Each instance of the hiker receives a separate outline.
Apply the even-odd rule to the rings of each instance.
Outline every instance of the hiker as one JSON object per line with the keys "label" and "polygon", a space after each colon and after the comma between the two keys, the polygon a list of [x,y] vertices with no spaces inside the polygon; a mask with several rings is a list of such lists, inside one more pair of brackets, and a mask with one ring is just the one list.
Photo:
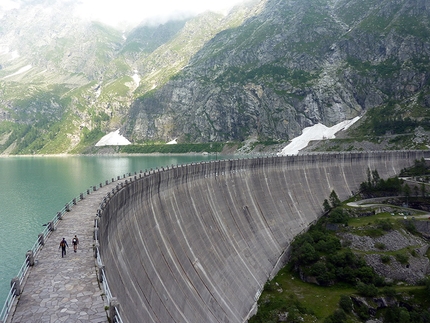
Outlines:
{"label": "hiker", "polygon": [[72,242],[75,254],[77,251],[77,245],[79,244],[79,240],[76,235],[75,235],[73,239],[72,238]]}
{"label": "hiker", "polygon": [[68,245],[67,242],[65,238],[63,238],[60,243],[59,249],[60,247],[62,250],[62,256],[63,258],[66,254],[66,246],[68,249]]}

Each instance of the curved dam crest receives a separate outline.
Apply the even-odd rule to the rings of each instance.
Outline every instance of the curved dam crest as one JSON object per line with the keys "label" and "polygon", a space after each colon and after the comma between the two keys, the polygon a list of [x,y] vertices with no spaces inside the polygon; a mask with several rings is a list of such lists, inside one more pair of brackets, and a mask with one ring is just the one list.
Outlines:
{"label": "curved dam crest", "polygon": [[290,242],[323,214],[323,200],[328,198],[331,191],[335,190],[341,201],[351,195],[367,177],[368,169],[377,170],[381,178],[387,178],[398,174],[401,169],[413,165],[414,161],[430,156],[430,151],[397,151],[391,152],[335,153],[218,161],[170,167],[152,171],[126,185],[103,203],[100,212],[100,250],[106,269],[106,274],[112,293],[118,299],[122,318],[127,322],[245,322],[253,312],[264,285],[286,263]]}

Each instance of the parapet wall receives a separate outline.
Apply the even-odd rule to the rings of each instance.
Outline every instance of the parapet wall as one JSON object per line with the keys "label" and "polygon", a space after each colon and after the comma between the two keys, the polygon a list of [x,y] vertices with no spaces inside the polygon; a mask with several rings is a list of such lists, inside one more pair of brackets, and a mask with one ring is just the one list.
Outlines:
{"label": "parapet wall", "polygon": [[285,252],[296,235],[303,231],[322,214],[322,203],[334,189],[342,200],[359,188],[360,183],[367,179],[367,169],[376,170],[383,179],[398,174],[401,169],[412,165],[415,160],[430,156],[430,152],[416,151],[383,152],[320,154],[218,161],[179,166],[153,171],[130,183],[113,195],[104,208],[100,221],[100,252],[105,265],[107,278],[112,292],[118,299],[122,318],[127,322],[245,322],[253,308],[265,283],[285,262]]}

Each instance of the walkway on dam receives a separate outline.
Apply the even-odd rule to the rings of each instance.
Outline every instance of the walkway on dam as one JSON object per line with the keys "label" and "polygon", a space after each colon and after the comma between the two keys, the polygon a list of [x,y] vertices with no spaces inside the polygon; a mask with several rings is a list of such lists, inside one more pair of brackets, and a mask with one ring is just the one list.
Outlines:
{"label": "walkway on dam", "polygon": [[[55,231],[53,231],[35,258],[35,265],[30,269],[16,308],[9,322],[36,322],[40,323],[51,322],[89,322],[93,323],[108,322],[105,304],[102,294],[103,292],[98,282],[93,248],[94,240],[94,219],[96,211],[105,195],[119,182],[115,182],[97,189],[72,206],[70,212],[65,212]],[[66,255],[63,259],[58,245],[64,236],[69,244]],[[78,251],[74,253],[71,241],[75,234],[79,239]]]}
{"label": "walkway on dam", "polygon": [[[253,313],[264,285],[286,262],[291,241],[321,215],[323,202],[334,189],[341,200],[345,199],[365,181],[369,169],[377,169],[381,178],[391,177],[421,158],[430,156],[430,151],[364,152],[301,155],[286,157],[256,158],[217,161],[174,166],[151,172],[116,191],[101,210],[98,225],[103,264],[108,269],[109,285],[124,322],[172,323],[193,322],[218,323],[242,323]],[[95,214],[104,196],[123,180],[91,192],[67,214],[37,256],[38,264],[31,269],[12,322],[109,322],[104,308],[105,301],[98,283],[92,247]],[[76,255],[70,248],[66,258],[61,258],[59,243],[63,236],[70,240],[76,233],[80,239],[80,247]]]}

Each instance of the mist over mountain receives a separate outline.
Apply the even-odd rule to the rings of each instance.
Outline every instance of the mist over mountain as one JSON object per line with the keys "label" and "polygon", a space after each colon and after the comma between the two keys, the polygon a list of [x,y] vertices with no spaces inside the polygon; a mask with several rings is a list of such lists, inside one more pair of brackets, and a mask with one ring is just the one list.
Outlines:
{"label": "mist over mountain", "polygon": [[141,25],[125,31],[101,23],[84,20],[75,15],[75,3],[71,1],[37,0],[15,9],[0,11],[0,153],[7,154],[79,153],[89,151],[102,136],[117,129],[134,144],[170,141],[176,137],[180,143],[215,142],[240,142],[251,139],[270,142],[286,141],[300,135],[303,128],[320,123],[330,126],[357,116],[364,116],[339,141],[321,144],[314,149],[371,149],[424,148],[429,144],[430,78],[430,4],[424,0],[375,1],[315,0],[288,1],[272,0],[250,1],[236,6],[227,14],[206,12],[194,17],[172,20],[161,24]]}

